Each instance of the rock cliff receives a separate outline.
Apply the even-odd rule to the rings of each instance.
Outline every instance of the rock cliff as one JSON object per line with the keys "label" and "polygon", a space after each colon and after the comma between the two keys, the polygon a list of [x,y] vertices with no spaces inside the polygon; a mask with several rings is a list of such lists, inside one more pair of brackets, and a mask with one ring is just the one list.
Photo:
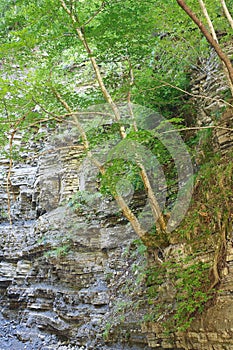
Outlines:
{"label": "rock cliff", "polygon": [[[233,260],[232,227],[228,234],[224,269],[222,271],[221,291],[217,296],[215,303],[201,317],[197,317],[189,331],[166,336],[157,323],[143,321],[149,307],[146,301],[146,291],[142,283],[137,283],[138,271],[145,266],[145,259],[137,252],[134,241],[136,237],[130,226],[121,218],[110,200],[98,201],[74,209],[70,200],[78,190],[87,191],[98,185],[95,180],[95,168],[87,162],[83,161],[83,149],[72,134],[69,130],[54,132],[52,138],[48,136],[51,132],[46,129],[46,134],[37,141],[31,138],[21,152],[21,160],[15,160],[11,167],[7,156],[2,156],[0,160],[1,177],[0,198],[1,202],[0,233],[1,240],[0,271],[1,310],[0,321],[1,328],[0,349],[79,349],[126,350],[155,349],[229,350],[233,349],[233,321],[232,304],[233,282]],[[224,128],[215,129],[216,146],[225,154],[232,145],[232,129],[233,119],[232,113],[229,109],[223,115],[219,125]],[[23,147],[20,134],[14,140],[16,146]],[[205,120],[199,125],[207,125],[211,120]],[[9,208],[11,212],[12,225],[9,222]],[[207,259],[214,259],[214,250]],[[175,245],[169,249],[184,249]],[[202,80],[206,85],[208,74]],[[168,302],[164,294],[164,303]],[[45,130],[38,130],[43,134]]]}
{"label": "rock cliff", "polygon": [[[15,162],[9,170],[9,160],[1,158],[2,183],[1,188],[1,246],[0,279],[2,316],[3,337],[0,341],[0,348],[19,349],[37,349],[65,349],[65,343],[69,344],[69,349],[145,349],[147,344],[146,337],[140,332],[139,325],[133,314],[126,307],[130,304],[132,291],[136,288],[132,269],[133,261],[139,257],[127,258],[127,253],[136,237],[129,225],[111,210],[111,203],[107,202],[94,204],[80,213],[75,211],[68,205],[68,201],[78,189],[86,190],[96,185],[92,180],[96,169],[85,163],[85,171],[88,175],[84,177],[82,160],[83,148],[75,143],[74,138],[63,135],[62,142],[54,132],[53,139],[43,139],[38,146],[32,138],[24,151],[24,158]],[[127,321],[114,316],[115,309],[119,309],[125,305],[124,310],[127,315]],[[138,298],[144,299],[143,292],[140,288],[134,296],[134,302]],[[110,323],[120,328],[111,335]],[[8,206],[10,206],[12,225],[8,221]],[[11,172],[11,181],[7,184],[6,178],[9,171]],[[128,294],[122,295],[123,288],[129,288]],[[139,311],[137,317],[143,318],[143,311]],[[20,135],[14,140],[20,145]]]}

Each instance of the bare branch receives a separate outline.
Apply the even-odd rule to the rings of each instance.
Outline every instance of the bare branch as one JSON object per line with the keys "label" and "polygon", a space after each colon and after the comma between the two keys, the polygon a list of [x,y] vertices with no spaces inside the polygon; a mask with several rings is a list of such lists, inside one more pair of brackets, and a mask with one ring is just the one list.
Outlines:
{"label": "bare branch", "polygon": [[134,75],[132,65],[130,60],[128,56],[129,70],[129,79],[130,77],[129,85],[129,89],[128,93],[127,98],[129,113],[133,122],[133,127],[135,131],[138,131],[138,129],[135,117],[133,111],[131,101],[131,89],[134,84]]}
{"label": "bare branch", "polygon": [[109,113],[101,112],[90,111],[84,112],[86,111],[80,112],[75,111],[71,113],[67,113],[63,115],[58,116],[60,117],[64,117],[76,115],[95,115],[106,116],[113,117],[113,114]]}
{"label": "bare branch", "polygon": [[[218,43],[218,41],[216,33],[213,25],[209,15],[206,7],[203,0],[199,0],[199,3],[202,10],[206,19],[211,33],[214,40]],[[229,86],[231,90],[232,95],[233,97],[233,84],[231,80],[225,63],[223,62],[222,61],[224,71],[229,83]]]}
{"label": "bare branch", "polygon": [[71,11],[67,6],[64,0],[60,0],[60,2],[62,6],[69,16],[72,16],[73,15]]}
{"label": "bare branch", "polygon": [[[78,22],[76,18],[67,7],[64,1],[65,0],[60,0],[60,2],[63,8],[67,13],[70,17],[75,27],[76,32],[86,51],[88,55],[95,73],[100,88],[106,101],[110,106],[112,109],[115,116],[116,121],[120,121],[121,117],[120,112],[117,106],[114,102],[105,85],[98,65],[91,49],[85,37],[83,28],[77,27]],[[123,138],[127,135],[126,134],[125,131],[123,127],[120,127],[120,132]]]}
{"label": "bare branch", "polygon": [[69,113],[72,113],[72,109],[70,108],[68,104],[61,96],[57,90],[53,87],[51,87],[52,91],[57,99]]}
{"label": "bare branch", "polygon": [[208,96],[196,94],[193,94],[176,86],[169,83],[165,81],[159,79],[155,79],[158,81],[164,83],[164,84],[173,88],[186,94],[195,98],[202,98],[207,99],[218,102],[221,102],[230,107],[233,107],[233,105],[224,100],[219,98],[215,98]]}
{"label": "bare branch", "polygon": [[102,13],[103,8],[104,10],[105,5],[105,1],[104,0],[98,10],[96,10],[96,11],[84,24],[84,26],[88,25],[101,11]]}
{"label": "bare branch", "polygon": [[182,128],[178,129],[170,130],[162,132],[160,133],[162,134],[178,132],[185,131],[195,130],[212,129],[220,129],[233,132],[233,128],[230,128],[218,126],[210,125],[211,126],[195,127]]}

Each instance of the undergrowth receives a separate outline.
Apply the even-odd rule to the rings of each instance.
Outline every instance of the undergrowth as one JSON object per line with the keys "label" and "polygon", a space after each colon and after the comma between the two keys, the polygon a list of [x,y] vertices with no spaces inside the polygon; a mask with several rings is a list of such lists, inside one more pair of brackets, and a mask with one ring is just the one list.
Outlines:
{"label": "undergrowth", "polygon": [[156,322],[162,325],[165,333],[170,333],[176,331],[184,331],[188,329],[196,317],[207,307],[213,303],[216,295],[216,289],[219,285],[221,280],[221,271],[224,266],[226,251],[227,238],[232,229],[232,219],[233,215],[232,200],[233,165],[231,153],[225,156],[213,155],[201,166],[196,179],[192,202],[188,212],[180,227],[173,234],[173,239],[182,249],[175,251],[169,255],[168,251],[163,262],[159,265],[148,268],[146,281],[148,297],[148,302],[151,306],[149,311],[145,318],[146,322]]}

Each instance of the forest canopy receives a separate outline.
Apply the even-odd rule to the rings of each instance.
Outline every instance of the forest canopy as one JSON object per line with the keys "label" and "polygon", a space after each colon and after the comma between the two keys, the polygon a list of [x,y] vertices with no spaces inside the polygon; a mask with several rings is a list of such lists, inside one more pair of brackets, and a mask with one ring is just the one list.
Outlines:
{"label": "forest canopy", "polygon": [[[189,80],[190,70],[196,68],[200,62],[209,52],[208,44],[195,25],[179,6],[176,1],[138,1],[126,0],[94,1],[66,1],[67,6],[72,10],[78,21],[77,25],[83,30],[87,41],[104,77],[104,82],[116,101],[125,100],[130,89],[132,102],[150,107],[168,117],[176,116],[185,117],[185,111],[181,107],[185,100],[185,95],[180,91],[171,87],[167,83],[184,90],[189,88]],[[95,77],[90,66],[88,54],[76,34],[74,25],[58,0],[44,0],[32,2],[24,0],[14,1],[9,0],[0,3],[1,22],[0,26],[1,38],[0,56],[3,74],[1,80],[1,109],[14,119],[18,109],[26,112],[25,107],[29,111],[35,106],[35,101],[46,105],[47,110],[59,110],[57,103],[51,95],[51,85],[56,86],[72,108],[81,108],[89,105],[105,102],[101,93],[95,86]],[[213,23],[223,41],[227,41],[232,33],[224,17],[220,1],[205,1]],[[205,23],[207,23],[196,1],[188,1],[190,5]],[[24,122],[37,118],[36,113],[29,112]],[[130,70],[135,75],[131,84]],[[233,1],[228,1],[229,9]]]}

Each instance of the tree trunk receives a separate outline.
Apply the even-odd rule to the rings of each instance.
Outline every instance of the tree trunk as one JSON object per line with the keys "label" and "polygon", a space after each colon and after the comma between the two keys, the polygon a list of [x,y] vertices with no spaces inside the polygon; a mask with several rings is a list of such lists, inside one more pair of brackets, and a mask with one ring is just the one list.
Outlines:
{"label": "tree trunk", "polygon": [[[87,41],[85,37],[83,28],[77,27],[79,23],[77,17],[73,13],[67,6],[64,1],[65,0],[60,0],[61,5],[70,17],[75,28],[75,30],[79,38],[87,52],[92,65],[95,72],[98,83],[101,90],[106,101],[111,107],[113,111],[116,121],[121,121],[121,115],[119,110],[117,106],[114,102],[103,81],[101,73],[95,58],[92,51],[89,46]],[[141,177],[148,195],[149,202],[155,222],[158,220],[158,230],[164,233],[166,231],[166,227],[165,221],[163,215],[160,210],[155,196],[152,189],[151,185],[146,172],[141,162],[139,165]],[[123,140],[126,136],[125,130],[124,126],[120,126],[120,133]],[[126,210],[121,207],[123,213],[128,215],[127,220],[133,216],[127,214],[129,209]],[[137,225],[131,220],[131,225],[137,229]],[[123,204],[123,198],[119,201],[115,198],[119,203]],[[136,231],[141,238],[141,233]],[[136,217],[135,216],[134,220],[135,222]]]}
{"label": "tree trunk", "polygon": [[233,19],[229,11],[225,2],[225,0],[220,0],[224,11],[224,13],[232,29],[233,29]]}
{"label": "tree trunk", "polygon": [[199,0],[199,3],[203,13],[206,18],[208,25],[210,29],[210,31],[214,40],[218,43],[218,41],[216,33],[214,27],[210,18],[206,7],[204,2],[202,1],[204,0]]}

